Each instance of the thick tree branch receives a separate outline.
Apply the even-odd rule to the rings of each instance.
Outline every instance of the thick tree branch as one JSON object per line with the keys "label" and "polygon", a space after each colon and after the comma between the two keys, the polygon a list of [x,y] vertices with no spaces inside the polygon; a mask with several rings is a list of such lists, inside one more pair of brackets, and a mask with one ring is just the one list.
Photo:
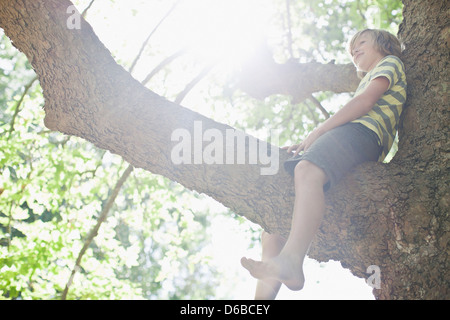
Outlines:
{"label": "thick tree branch", "polygon": [[239,76],[239,82],[238,87],[250,95],[256,98],[261,99],[274,94],[280,94],[289,95],[293,97],[295,103],[300,102],[309,97],[315,92],[328,91],[338,93],[355,91],[360,80],[357,77],[355,68],[353,64],[336,64],[332,63],[324,64],[316,62],[303,63],[299,63],[294,60],[290,60],[283,64],[279,64],[274,61],[271,52],[265,45],[261,45],[260,49],[256,53],[254,57],[245,64]]}
{"label": "thick tree branch", "polygon": [[[272,224],[264,219],[271,220],[276,229],[288,229],[289,223],[277,219],[277,215],[290,215],[284,208],[290,196],[290,186],[286,185],[287,174],[281,171],[279,175],[264,176],[260,174],[261,164],[223,165],[190,164],[176,165],[171,159],[172,148],[177,144],[170,139],[175,130],[184,129],[191,134],[193,140],[202,138],[193,136],[195,123],[201,123],[203,131],[214,128],[220,131],[225,138],[228,129],[234,132],[233,128],[219,123],[164,99],[143,86],[114,61],[110,53],[99,41],[89,24],[82,19],[80,29],[68,29],[66,24],[68,1],[30,1],[20,13],[13,6],[22,7],[14,1],[0,7],[0,20],[7,34],[13,41],[16,47],[27,55],[39,77],[45,100],[45,123],[48,128],[86,139],[99,147],[120,155],[132,165],[167,177],[201,193],[205,192],[239,213],[267,228]],[[250,204],[242,190],[223,187],[236,184],[241,185],[250,184],[246,194],[261,194],[261,200]],[[270,200],[263,196],[275,189],[279,195]],[[243,172],[237,179],[242,182],[235,181],[237,172]],[[27,21],[27,24],[18,25],[16,21]],[[288,157],[283,152],[280,161]],[[259,212],[266,212],[265,218],[260,216]],[[246,159],[250,159],[246,148]],[[277,184],[286,186],[278,189]]]}

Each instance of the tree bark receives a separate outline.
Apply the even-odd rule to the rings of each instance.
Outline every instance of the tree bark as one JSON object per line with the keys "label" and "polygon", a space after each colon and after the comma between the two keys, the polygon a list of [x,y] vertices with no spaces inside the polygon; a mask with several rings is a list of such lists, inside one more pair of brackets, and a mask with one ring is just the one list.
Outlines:
{"label": "tree bark", "polygon": [[[368,279],[367,267],[377,265],[381,273],[381,289],[374,289],[375,297],[382,299],[449,299],[448,253],[449,231],[448,214],[449,210],[448,129],[448,103],[447,99],[449,50],[448,1],[442,0],[418,1],[404,0],[404,20],[399,31],[406,47],[405,58],[408,80],[408,104],[400,131],[399,152],[390,164],[372,163],[363,164],[345,178],[337,188],[327,194],[327,214],[309,253],[311,257],[320,261],[337,260],[358,276]],[[84,138],[99,147],[120,155],[132,165],[167,177],[182,184],[188,188],[209,195],[228,207],[271,232],[287,234],[289,230],[293,198],[293,180],[282,169],[275,175],[260,175],[263,164],[215,165],[200,164],[175,165],[171,159],[171,151],[176,143],[171,140],[172,132],[183,127],[194,137],[195,125],[201,123],[203,131],[214,128],[226,136],[229,127],[168,101],[145,88],[113,60],[109,52],[98,39],[89,24],[81,18],[80,29],[69,29],[67,25],[69,0],[0,0],[0,25],[16,47],[26,54],[39,77],[45,100],[45,124],[48,128]],[[299,66],[280,73],[273,88],[267,85],[261,91],[263,95],[279,91],[297,98],[301,96],[299,87],[294,84],[305,75]],[[286,158],[285,152],[280,152],[280,165]],[[320,85],[309,90],[328,90]]]}
{"label": "tree bark", "polygon": [[322,64],[317,62],[301,63],[291,60],[283,64],[276,63],[273,58],[272,54],[266,45],[262,44],[251,59],[246,63],[239,77],[239,88],[243,90],[248,94],[256,98],[261,99],[274,94],[282,94],[291,96],[294,102],[300,102],[309,97],[312,93],[322,91],[329,91],[337,93],[348,92],[354,92],[359,84],[360,79],[358,79],[355,68],[353,64],[335,64],[331,62],[327,64]]}

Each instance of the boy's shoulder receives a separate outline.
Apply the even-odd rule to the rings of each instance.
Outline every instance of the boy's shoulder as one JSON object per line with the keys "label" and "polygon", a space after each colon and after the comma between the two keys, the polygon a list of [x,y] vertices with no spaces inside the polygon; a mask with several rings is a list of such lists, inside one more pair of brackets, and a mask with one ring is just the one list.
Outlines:
{"label": "boy's shoulder", "polygon": [[392,63],[401,67],[401,69],[404,69],[404,65],[401,59],[398,57],[394,55],[388,55],[386,56],[380,60],[377,67],[392,64]]}
{"label": "boy's shoulder", "polygon": [[365,76],[361,81],[355,93],[357,95],[363,91],[372,80],[378,77],[383,76],[389,80],[390,86],[394,86],[397,82],[406,83],[406,77],[404,65],[400,58],[394,55],[388,55],[383,57],[373,69],[365,75]]}
{"label": "boy's shoulder", "polygon": [[393,55],[387,55],[381,60],[393,60],[401,62],[403,61],[397,56]]}
{"label": "boy's shoulder", "polygon": [[372,77],[377,75],[380,73],[386,72],[390,71],[396,73],[398,77],[403,78],[405,75],[405,69],[404,65],[402,61],[399,57],[392,55],[387,55],[379,61],[379,62],[375,68],[371,70],[369,79],[372,79]]}

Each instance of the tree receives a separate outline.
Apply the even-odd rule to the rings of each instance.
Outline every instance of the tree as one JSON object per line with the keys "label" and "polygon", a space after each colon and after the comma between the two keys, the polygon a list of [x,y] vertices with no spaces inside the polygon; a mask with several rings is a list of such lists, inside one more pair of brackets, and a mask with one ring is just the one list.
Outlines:
{"label": "tree", "polygon": [[[44,116],[42,91],[35,75],[25,56],[14,48],[8,38],[3,33],[0,42],[0,203],[0,299],[113,299],[128,298],[191,299],[223,297],[217,290],[217,281],[227,282],[217,276],[217,264],[211,259],[210,248],[211,222],[217,211],[212,212],[205,197],[191,192],[163,177],[141,170],[134,170],[118,156],[114,156],[81,139],[48,130],[43,125]],[[186,203],[197,208],[194,216],[192,210]]]}
{"label": "tree", "polygon": [[[399,152],[389,164],[369,163],[362,165],[342,181],[341,187],[327,194],[327,215],[308,255],[320,261],[337,260],[358,276],[365,277],[369,266],[376,265],[381,269],[381,289],[374,290],[375,297],[382,299],[448,298],[448,205],[449,191],[447,157],[449,147],[446,96],[448,77],[448,29],[445,18],[450,5],[445,1],[433,0],[426,3],[404,0],[404,18],[399,34],[405,44],[405,60],[409,85],[408,102],[399,136]],[[84,138],[99,147],[120,155],[132,165],[167,177],[191,189],[209,195],[233,210],[271,232],[288,233],[293,199],[292,179],[281,170],[275,175],[260,175],[262,164],[224,165],[195,164],[177,165],[170,159],[174,143],[171,139],[174,130],[185,129],[193,137],[197,124],[201,122],[203,131],[216,128],[225,136],[229,127],[170,102],[145,88],[116,63],[85,20],[79,17],[79,27],[69,28],[67,10],[72,4],[68,1],[45,0],[37,1],[2,1],[0,8],[0,25],[19,50],[25,53],[37,73],[45,98],[45,124],[49,129]],[[289,63],[281,66],[268,59],[262,59],[261,72],[274,75],[281,81],[269,84],[255,83],[248,91],[260,95],[283,93],[301,99],[315,91],[337,90],[352,91],[356,80],[340,70],[350,70],[350,66]],[[309,70],[317,75],[333,73],[342,76],[334,82],[315,81]],[[314,86],[307,88],[298,85],[304,77]],[[335,87],[337,82],[345,84],[344,89]],[[280,152],[280,162],[287,157]]]}

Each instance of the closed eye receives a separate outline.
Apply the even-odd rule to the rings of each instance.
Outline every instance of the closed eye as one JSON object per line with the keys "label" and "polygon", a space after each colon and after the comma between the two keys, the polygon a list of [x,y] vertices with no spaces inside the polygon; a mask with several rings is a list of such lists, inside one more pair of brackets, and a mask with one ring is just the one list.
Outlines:
{"label": "closed eye", "polygon": [[356,49],[360,47],[360,46],[366,42],[366,40],[361,40],[355,48],[353,49],[352,56],[356,55],[355,54]]}

